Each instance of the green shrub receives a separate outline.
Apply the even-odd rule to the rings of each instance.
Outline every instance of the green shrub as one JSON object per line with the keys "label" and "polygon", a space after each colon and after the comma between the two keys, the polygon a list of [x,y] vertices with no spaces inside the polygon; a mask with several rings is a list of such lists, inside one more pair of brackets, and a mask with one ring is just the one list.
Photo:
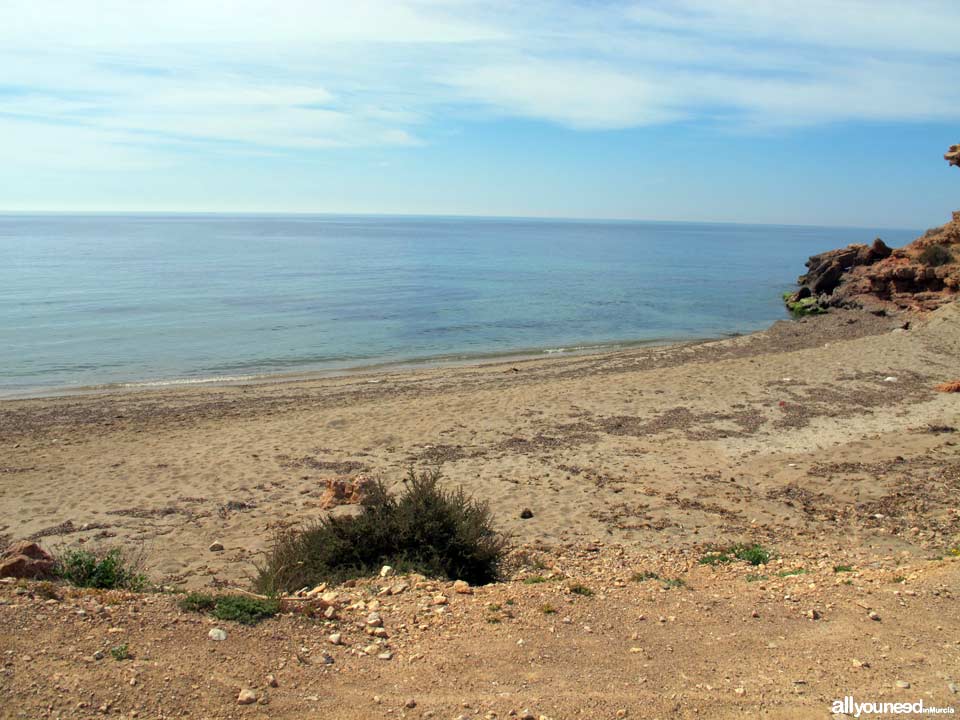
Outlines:
{"label": "green shrub", "polygon": [[581,595],[579,596],[589,597],[594,595],[594,593],[591,589],[584,585],[577,583],[579,584],[574,584],[569,587],[569,591],[574,594]]}
{"label": "green shrub", "polygon": [[114,660],[119,661],[130,659],[132,656],[129,650],[128,644],[124,643],[124,644],[110,648],[110,653]]}
{"label": "green shrub", "polygon": [[941,266],[953,262],[952,252],[945,245],[932,245],[927,247],[920,253],[919,258],[920,262],[929,266]]}
{"label": "green shrub", "polygon": [[840,573],[853,572],[853,567],[849,565],[835,565],[833,568],[834,573]]}
{"label": "green shrub", "polygon": [[532,585],[533,584],[539,584],[547,582],[547,580],[545,577],[538,575],[533,575],[527,577],[523,579],[524,584]]}
{"label": "green shrub", "polygon": [[548,604],[541,605],[541,612],[544,614],[555,614],[557,611],[552,605]]}
{"label": "green shrub", "polygon": [[801,568],[797,568],[799,569],[787,570],[778,572],[777,575],[782,578],[797,576],[807,574],[808,570]]}
{"label": "green shrub", "polygon": [[449,491],[440,487],[438,470],[418,474],[411,469],[405,482],[405,490],[396,498],[391,497],[382,483],[374,484],[358,515],[326,518],[304,529],[283,532],[277,536],[265,563],[260,569],[254,585],[262,592],[292,591],[324,582],[336,582],[374,573],[384,565],[391,565],[399,571],[419,572],[427,576],[466,580],[472,585],[485,584],[497,579],[506,548],[506,539],[493,528],[492,516],[487,505],[466,495],[463,490]]}
{"label": "green shrub", "polygon": [[147,578],[140,570],[142,563],[142,558],[127,555],[119,548],[104,550],[91,550],[76,548],[69,548],[56,554],[54,571],[56,576],[69,583],[79,587],[105,589],[124,589],[134,591],[141,591],[147,586]]}
{"label": "green shrub", "polygon": [[180,601],[179,606],[185,611],[209,613],[218,619],[237,622],[247,625],[254,625],[265,619],[272,617],[280,611],[281,606],[278,600],[271,598],[259,598],[238,594],[213,595],[204,593],[190,593]]}

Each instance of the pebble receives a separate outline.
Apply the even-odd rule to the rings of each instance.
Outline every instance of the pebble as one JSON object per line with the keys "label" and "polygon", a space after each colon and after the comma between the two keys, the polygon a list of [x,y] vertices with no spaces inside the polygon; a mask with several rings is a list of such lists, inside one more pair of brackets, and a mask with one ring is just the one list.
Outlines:
{"label": "pebble", "polygon": [[335,660],[331,655],[323,651],[320,656],[321,663],[325,665],[329,665],[334,664]]}
{"label": "pebble", "polygon": [[520,514],[520,519],[529,519],[534,517],[534,514],[530,508],[524,508]]}
{"label": "pebble", "polygon": [[211,552],[224,552],[224,546],[220,541],[215,541],[209,545],[208,550]]}
{"label": "pebble", "polygon": [[390,651],[381,652],[377,657],[382,660],[388,661],[393,658],[393,653]]}
{"label": "pebble", "polygon": [[473,589],[466,581],[460,580],[456,580],[453,585],[453,589],[455,593],[462,594],[473,594]]}
{"label": "pebble", "polygon": [[366,625],[372,628],[379,627],[383,627],[383,621],[381,617],[378,613],[374,612],[368,615],[366,619]]}
{"label": "pebble", "polygon": [[807,617],[812,620],[817,620],[821,618],[821,614],[816,609],[812,609],[807,612]]}
{"label": "pebble", "polygon": [[381,568],[380,573],[380,577],[384,578],[392,576],[395,574],[395,570],[392,566],[386,565]]}
{"label": "pebble", "polygon": [[257,694],[252,690],[245,688],[239,692],[237,699],[237,705],[247,705],[254,704],[257,700]]}
{"label": "pebble", "polygon": [[223,641],[227,639],[227,633],[223,629],[219,628],[212,628],[208,633],[209,638],[215,641]]}
{"label": "pebble", "polygon": [[277,678],[271,674],[266,675],[266,682],[268,686],[276,689],[279,685]]}
{"label": "pebble", "polygon": [[912,685],[908,682],[903,680],[896,680],[895,686],[900,689],[909,689]]}
{"label": "pebble", "polygon": [[952,693],[957,694],[960,690],[960,685],[959,687],[957,683],[950,682],[952,683],[948,683],[948,688]]}
{"label": "pebble", "polygon": [[852,659],[852,665],[857,668],[870,668],[869,663],[862,661],[858,659]]}
{"label": "pebble", "polygon": [[342,645],[342,637],[341,633],[332,633],[328,638],[329,642],[334,645]]}
{"label": "pebble", "polygon": [[434,596],[431,603],[435,606],[442,606],[448,604],[448,599],[444,594],[439,594]]}
{"label": "pebble", "polygon": [[868,616],[871,620],[880,622],[881,618],[880,615],[874,611],[869,611]]}
{"label": "pebble", "polygon": [[406,702],[404,706],[405,708],[410,709],[416,708],[417,704],[416,700],[413,698],[409,698]]}

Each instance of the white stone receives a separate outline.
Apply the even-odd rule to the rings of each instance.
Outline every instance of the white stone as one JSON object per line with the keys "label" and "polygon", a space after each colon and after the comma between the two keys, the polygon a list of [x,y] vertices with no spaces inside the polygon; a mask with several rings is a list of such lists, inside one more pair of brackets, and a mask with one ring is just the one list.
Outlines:
{"label": "white stone", "polygon": [[213,640],[218,641],[223,641],[227,639],[227,633],[223,629],[219,628],[212,628],[208,633],[208,637]]}

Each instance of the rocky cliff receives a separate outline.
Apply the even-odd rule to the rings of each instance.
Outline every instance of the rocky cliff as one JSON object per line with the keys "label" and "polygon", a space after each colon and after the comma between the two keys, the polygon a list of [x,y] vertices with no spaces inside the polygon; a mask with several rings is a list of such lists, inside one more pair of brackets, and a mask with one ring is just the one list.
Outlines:
{"label": "rocky cliff", "polygon": [[[960,212],[954,212],[952,220],[943,226],[929,230],[915,241],[900,249],[891,249],[879,238],[871,245],[854,245],[812,256],[805,265],[809,271],[798,279],[799,290],[783,295],[787,306],[795,314],[801,315],[822,313],[831,307],[853,307],[864,308],[878,313],[898,310],[929,311],[958,299],[960,288]],[[960,167],[960,145],[952,145],[944,156],[949,165]]]}
{"label": "rocky cliff", "polygon": [[960,298],[960,212],[954,212],[952,221],[940,227],[929,230],[922,236],[903,248],[891,249],[879,238],[871,245],[854,245],[812,256],[805,265],[809,271],[798,279],[799,291],[785,295],[787,306],[797,314],[815,314],[833,307],[858,307],[877,312],[902,310],[929,311]]}

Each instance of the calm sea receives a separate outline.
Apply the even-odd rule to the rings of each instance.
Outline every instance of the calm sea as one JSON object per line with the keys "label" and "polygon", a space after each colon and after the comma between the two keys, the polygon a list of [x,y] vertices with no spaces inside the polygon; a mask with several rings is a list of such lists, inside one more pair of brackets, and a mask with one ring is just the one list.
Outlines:
{"label": "calm sea", "polygon": [[810,254],[854,242],[868,242],[878,235],[895,246],[916,237],[916,231],[691,223],[565,221],[409,217],[166,215],[132,216],[0,215],[0,396],[56,392],[71,388],[131,383],[197,382],[209,379],[343,369],[385,363],[465,360],[508,354],[569,352],[608,345],[713,337],[755,330],[785,316],[779,295],[795,281]]}

